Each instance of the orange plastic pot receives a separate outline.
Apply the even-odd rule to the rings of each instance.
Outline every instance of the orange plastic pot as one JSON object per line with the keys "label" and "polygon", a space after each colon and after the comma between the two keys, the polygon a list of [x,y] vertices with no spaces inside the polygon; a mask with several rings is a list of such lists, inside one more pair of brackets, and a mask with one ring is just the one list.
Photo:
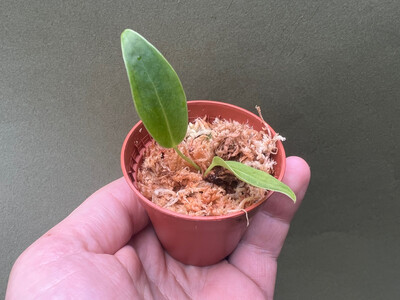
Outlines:
{"label": "orange plastic pot", "polygon": [[[264,199],[246,209],[247,215],[243,211],[221,216],[190,216],[176,213],[156,205],[142,195],[139,191],[136,184],[136,175],[145,147],[152,140],[142,122],[138,122],[128,134],[123,144],[121,155],[121,166],[125,179],[134,192],[135,196],[144,207],[152,223],[159,240],[166,251],[174,258],[185,264],[200,266],[211,265],[217,263],[229,255],[236,247],[247,228],[247,220],[252,218],[260,207],[273,192],[269,191]],[[257,130],[261,130],[265,125],[258,116],[242,108],[226,103],[212,101],[198,100],[198,101],[188,101],[189,121],[193,121],[195,118],[207,115],[211,120],[217,117],[222,119],[235,120],[241,123],[247,123]],[[274,158],[277,163],[275,167],[275,175],[280,181],[284,176],[286,157],[282,142],[277,142],[278,151]],[[271,133],[275,134],[274,130],[270,127]]]}

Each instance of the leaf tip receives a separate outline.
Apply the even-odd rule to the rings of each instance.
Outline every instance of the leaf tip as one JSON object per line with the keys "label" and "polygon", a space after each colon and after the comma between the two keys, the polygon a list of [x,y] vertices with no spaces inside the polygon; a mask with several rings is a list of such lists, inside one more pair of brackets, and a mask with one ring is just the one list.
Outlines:
{"label": "leaf tip", "polygon": [[286,188],[286,191],[276,191],[282,193],[289,197],[293,202],[295,204],[297,200],[296,194],[294,192],[291,188],[282,182],[281,182],[283,186],[287,187]]}

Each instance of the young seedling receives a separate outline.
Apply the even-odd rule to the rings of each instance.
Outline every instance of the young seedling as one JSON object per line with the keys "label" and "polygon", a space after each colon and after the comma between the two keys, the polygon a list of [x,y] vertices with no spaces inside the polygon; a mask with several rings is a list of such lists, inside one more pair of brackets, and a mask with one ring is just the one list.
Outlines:
{"label": "young seedling", "polygon": [[[148,132],[159,145],[165,148],[173,148],[177,154],[197,170],[201,171],[200,167],[193,161],[179,150],[178,146],[186,136],[188,121],[188,114],[186,98],[182,85],[174,69],[157,49],[139,34],[127,28],[121,35],[121,45],[123,57],[129,80],[134,104],[137,112]],[[213,167],[220,166],[229,170],[239,179],[253,186],[282,193],[288,196],[295,202],[296,197],[293,191],[286,185],[268,173],[253,168],[235,161],[226,161],[215,155],[211,164],[202,176],[206,176]]]}

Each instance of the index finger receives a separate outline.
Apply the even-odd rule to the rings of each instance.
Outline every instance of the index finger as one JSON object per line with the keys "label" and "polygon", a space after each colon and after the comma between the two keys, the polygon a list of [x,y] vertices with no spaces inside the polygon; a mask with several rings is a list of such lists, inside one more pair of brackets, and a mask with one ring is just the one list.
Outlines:
{"label": "index finger", "polygon": [[290,222],[302,202],[310,180],[310,169],[307,163],[302,159],[298,157],[287,157],[286,171],[283,180],[296,194],[297,200],[295,204],[286,196],[275,192],[267,201],[255,216],[245,235],[232,255],[230,256],[229,261],[256,282],[264,292],[268,299],[272,299],[274,289],[276,273],[276,261],[288,233]]}
{"label": "index finger", "polygon": [[54,227],[46,234],[42,238],[51,236],[55,236],[62,239],[66,239],[70,246],[75,246],[82,247],[91,252],[113,254],[125,245],[133,235],[143,229],[148,223],[148,217],[144,209],[126,182],[124,178],[120,178],[98,190],[86,200],[65,219],[60,223]]}
{"label": "index finger", "polygon": [[241,242],[250,244],[267,252],[272,256],[276,258],[279,254],[286,236],[291,220],[301,204],[309,184],[310,178],[310,169],[307,163],[302,159],[298,157],[288,157],[286,171],[283,180],[295,193],[298,199],[295,204],[285,195],[278,193],[274,193],[266,202],[254,218],[252,223]]}

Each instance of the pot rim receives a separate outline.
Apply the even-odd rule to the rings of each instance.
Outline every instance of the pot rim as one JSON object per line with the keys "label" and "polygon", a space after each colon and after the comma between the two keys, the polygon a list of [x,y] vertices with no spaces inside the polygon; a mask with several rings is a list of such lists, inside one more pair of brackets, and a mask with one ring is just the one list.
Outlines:
{"label": "pot rim", "polygon": [[[140,126],[142,126],[142,120],[136,123],[126,136],[122,146],[120,158],[121,168],[125,179],[133,191],[138,195],[142,202],[160,212],[170,216],[188,220],[189,221],[222,221],[226,219],[243,217],[262,204],[275,192],[269,190],[264,199],[250,206],[243,211],[242,210],[224,215],[216,216],[196,216],[181,214],[167,209],[157,205],[150,200],[143,196],[130,179],[126,169],[124,161],[126,146],[133,132]],[[254,117],[262,121],[260,117],[253,113],[241,107],[231,104],[223,102],[210,100],[191,100],[186,102],[189,104],[191,103],[196,104],[213,104],[217,106],[223,106],[233,108],[240,111],[245,114],[249,115],[249,117]],[[281,165],[281,171],[277,179],[281,181],[284,175],[286,167],[286,156],[284,148],[281,141],[277,142],[282,144],[279,150],[280,154],[283,158]],[[265,122],[270,129],[272,135],[276,134],[273,128],[269,124]]]}

